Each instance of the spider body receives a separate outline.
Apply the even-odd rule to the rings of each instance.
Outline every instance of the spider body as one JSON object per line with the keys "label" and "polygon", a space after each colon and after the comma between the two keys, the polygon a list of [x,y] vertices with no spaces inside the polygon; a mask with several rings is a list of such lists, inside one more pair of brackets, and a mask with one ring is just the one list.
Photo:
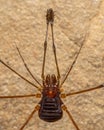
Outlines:
{"label": "spider body", "polygon": [[61,106],[63,104],[60,98],[60,92],[57,80],[56,79],[55,75],[47,75],[44,84],[43,82],[44,88],[42,94],[42,98],[39,104],[40,104],[39,115],[40,119],[41,119],[48,122],[53,122],[58,120],[62,118],[63,112]]}

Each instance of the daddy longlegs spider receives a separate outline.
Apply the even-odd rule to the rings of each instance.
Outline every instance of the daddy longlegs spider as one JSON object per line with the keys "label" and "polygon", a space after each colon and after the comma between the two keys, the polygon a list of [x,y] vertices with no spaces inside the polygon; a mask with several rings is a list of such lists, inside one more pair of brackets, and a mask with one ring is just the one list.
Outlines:
{"label": "daddy longlegs spider", "polygon": [[[63,111],[65,111],[68,115],[73,124],[76,129],[77,130],[81,130],[74,119],[72,115],[65,105],[64,104],[62,100],[62,98],[67,98],[68,96],[72,96],[88,92],[99,89],[104,87],[104,84],[99,85],[95,87],[79,91],[73,92],[63,93],[62,89],[63,85],[71,71],[77,60],[82,48],[83,48],[84,42],[82,43],[78,52],[75,58],[64,77],[63,78],[61,82],[60,81],[60,72],[57,59],[55,43],[54,42],[53,23],[54,25],[54,12],[51,8],[47,10],[46,19],[47,24],[46,35],[44,43],[44,52],[43,61],[41,79],[42,77],[42,84],[34,77],[23,58],[18,47],[16,44],[16,48],[21,59],[26,69],[33,79],[37,82],[40,87],[31,82],[26,78],[16,71],[2,60],[0,58],[0,63],[2,64],[17,75],[30,84],[34,87],[40,92],[38,93],[27,95],[8,96],[0,96],[1,99],[6,98],[18,98],[33,97],[40,98],[40,102],[36,105],[34,109],[29,116],[22,126],[21,126],[19,130],[23,130],[24,128],[32,117],[35,112],[38,111],[39,118],[47,122],[53,122],[58,120],[62,118],[63,114]],[[57,76],[54,74],[51,75],[49,74],[45,76],[44,71],[46,58],[47,46],[48,28],[50,24],[52,36],[52,45],[55,61],[57,72]]]}

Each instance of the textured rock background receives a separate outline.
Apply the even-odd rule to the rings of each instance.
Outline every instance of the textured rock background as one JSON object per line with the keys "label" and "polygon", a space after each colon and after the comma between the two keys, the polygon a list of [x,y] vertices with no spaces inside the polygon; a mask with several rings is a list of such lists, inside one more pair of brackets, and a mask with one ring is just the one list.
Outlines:
{"label": "textured rock background", "polygon": [[[84,89],[94,87],[104,82],[104,1],[98,0],[57,0],[8,0],[0,0],[0,58],[20,73],[35,83],[29,75],[26,70],[19,56],[15,46],[15,42],[17,44],[24,58],[30,69],[37,78],[39,80],[41,80],[41,73],[43,53],[43,45],[45,36],[46,26],[45,16],[47,8],[53,8],[55,11],[55,20],[54,29],[55,41],[57,49],[57,55],[60,69],[62,77],[64,76],[66,71],[73,61],[78,50],[83,41],[85,42],[76,64],[71,72],[69,77],[64,85],[64,89],[70,92],[71,91],[83,90]],[[75,96],[69,97],[66,99],[64,101],[68,108],[71,112],[73,116],[81,130],[104,130],[104,89],[99,89],[99,90]],[[26,120],[28,116],[34,108],[34,107],[39,101],[39,99],[27,98],[23,98],[21,99],[0,99],[0,130],[18,130]],[[5,67],[4,65],[0,64],[0,95],[9,95],[28,94],[37,92],[35,88],[30,85]],[[25,130],[76,130],[72,123],[69,119],[65,112],[62,120],[54,123],[47,123],[43,121],[38,118],[37,112],[24,129]],[[51,36],[49,32],[49,37],[47,57],[45,73],[56,73],[53,55],[51,45]],[[84,39],[86,35],[86,41]]]}

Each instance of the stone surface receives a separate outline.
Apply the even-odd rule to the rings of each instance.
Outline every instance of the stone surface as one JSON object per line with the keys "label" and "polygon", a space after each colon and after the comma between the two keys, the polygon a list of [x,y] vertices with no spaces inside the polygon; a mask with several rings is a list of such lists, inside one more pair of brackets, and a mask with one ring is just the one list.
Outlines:
{"label": "stone surface", "polygon": [[[94,87],[100,84],[104,83],[104,1],[98,0],[57,0],[27,0],[23,1],[19,0],[0,0],[0,58],[5,62],[30,80],[35,83],[33,79],[29,75],[24,66],[20,58],[16,49],[15,43],[17,44],[24,58],[30,69],[37,79],[41,82],[41,75],[43,52],[43,45],[45,37],[46,25],[45,17],[47,8],[53,8],[55,11],[55,16],[54,31],[55,41],[57,49],[57,54],[61,75],[63,77],[68,68],[72,63],[79,49],[80,45],[84,42],[84,46],[73,69],[70,74],[63,87],[67,92],[74,91],[83,90],[89,88]],[[72,114],[80,129],[81,130],[104,130],[104,89],[100,89],[95,91],[91,92],[70,97],[64,100],[65,104],[68,108]],[[20,130],[20,128],[34,108],[39,101],[39,99],[31,98],[23,98],[21,99],[0,99],[0,130]],[[5,66],[0,63],[0,95],[12,95],[36,93],[37,91],[36,89],[9,70]],[[37,112],[23,130],[76,130],[66,113],[60,121],[53,123],[47,123],[39,119]],[[53,55],[51,41],[51,34],[49,29],[48,49],[45,72],[46,74],[50,73],[51,74],[56,72]]]}

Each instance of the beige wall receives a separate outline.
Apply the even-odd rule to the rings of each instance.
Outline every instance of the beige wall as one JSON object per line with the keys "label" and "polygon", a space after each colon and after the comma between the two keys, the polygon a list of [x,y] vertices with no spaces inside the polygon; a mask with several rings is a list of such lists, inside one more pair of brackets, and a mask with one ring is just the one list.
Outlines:
{"label": "beige wall", "polygon": [[[74,59],[77,52],[81,44],[84,42],[84,46],[80,54],[76,64],[71,72],[69,77],[63,87],[67,91],[71,91],[82,90],[88,88],[94,87],[100,84],[104,83],[104,2],[100,0],[46,0],[0,0],[0,58],[20,73],[35,83],[29,75],[25,69],[16,49],[15,44],[17,44],[25,60],[33,74],[41,81],[41,73],[43,53],[43,45],[45,36],[46,26],[45,16],[47,8],[52,8],[55,12],[54,34],[55,38],[55,42],[57,49],[57,55],[62,78]],[[99,90],[76,96],[69,97],[64,101],[67,106],[73,115],[73,116],[81,130],[104,130],[104,89],[99,89]],[[24,123],[28,116],[34,108],[39,101],[39,99],[27,98],[21,99],[0,99],[0,130],[19,130],[20,126]],[[30,85],[5,67],[0,62],[0,95],[9,95],[28,94],[37,92],[35,88]],[[54,123],[48,123],[41,121],[38,117],[37,112],[24,129],[25,130],[76,130],[66,114],[65,112],[62,120]],[[56,72],[53,55],[51,41],[51,33],[49,32],[48,50],[47,54],[46,67],[45,72],[51,74]]]}

